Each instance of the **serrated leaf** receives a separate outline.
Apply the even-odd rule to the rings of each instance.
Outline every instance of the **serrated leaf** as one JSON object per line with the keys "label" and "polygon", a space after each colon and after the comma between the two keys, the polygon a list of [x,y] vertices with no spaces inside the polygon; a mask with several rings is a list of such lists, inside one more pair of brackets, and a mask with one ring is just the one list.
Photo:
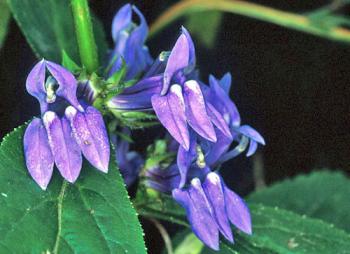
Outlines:
{"label": "serrated leaf", "polygon": [[[253,235],[249,236],[237,231],[235,233],[235,244],[233,245],[223,240],[220,246],[221,250],[220,253],[240,253],[244,254],[267,253],[303,253],[307,254],[332,253],[350,253],[350,236],[342,230],[338,229],[333,226],[322,221],[277,208],[254,204],[249,205],[252,217],[253,231]],[[184,216],[184,210],[168,197],[159,196],[157,199],[138,198],[137,202],[143,200],[140,205],[136,205],[137,209],[141,215],[150,216],[180,224],[188,227],[188,223]],[[215,253],[205,248],[205,253]]]}
{"label": "serrated leaf", "polygon": [[134,210],[130,202],[122,179],[115,165],[111,163],[108,174],[100,173],[86,162],[83,167],[81,175],[75,184],[70,184],[63,182],[61,177],[56,173],[48,187],[47,191],[42,191],[30,177],[24,164],[22,138],[24,130],[23,125],[4,138],[0,148],[0,253],[83,253],[146,253],[141,228]]}
{"label": "serrated leaf", "polygon": [[333,224],[350,232],[350,180],[340,172],[321,171],[306,175],[298,176],[295,178],[286,180],[260,191],[254,193],[249,197],[249,201],[257,203],[260,203],[271,206],[277,206],[281,208],[293,211],[300,214],[321,219]]}
{"label": "serrated leaf", "polygon": [[[14,17],[30,45],[38,57],[43,57],[58,63],[61,62],[61,53],[63,50],[77,63],[79,63],[79,57],[76,37],[74,23],[69,0],[7,0]],[[102,25],[96,18],[93,18],[94,30],[97,46],[101,58],[105,57],[107,46]]]}

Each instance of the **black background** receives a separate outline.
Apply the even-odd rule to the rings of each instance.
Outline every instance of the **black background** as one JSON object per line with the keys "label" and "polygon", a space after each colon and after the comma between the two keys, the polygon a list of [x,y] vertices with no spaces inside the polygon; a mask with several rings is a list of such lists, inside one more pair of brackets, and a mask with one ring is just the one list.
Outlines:
{"label": "black background", "polygon": [[[350,45],[320,38],[274,25],[235,15],[225,14],[213,49],[207,49],[196,42],[197,56],[202,78],[206,82],[210,72],[219,77],[229,70],[232,74],[234,81],[232,86],[231,95],[240,110],[243,122],[256,128],[265,137],[267,145],[259,150],[263,158],[267,184],[286,177],[324,167],[348,172],[350,168],[350,102]],[[25,79],[36,59],[16,24],[12,19],[7,38],[0,52],[0,131],[1,137],[39,112],[39,107],[35,100],[25,92]],[[228,184],[240,193],[245,195],[253,186],[249,160],[242,156],[225,165],[224,175],[228,177]],[[147,42],[151,52],[154,57],[162,50],[170,50],[177,37],[184,20],[180,20]],[[103,22],[110,41],[110,25],[115,12],[126,1],[106,0],[90,0],[92,9]],[[330,2],[327,1],[265,1],[253,1],[292,12],[305,13]],[[162,11],[174,3],[171,1],[133,1],[144,14],[150,25]],[[158,253],[162,244],[158,234],[149,221],[143,221],[150,253]],[[138,132],[137,136],[142,138],[144,143],[151,142],[151,138],[143,132]],[[343,8],[342,13],[348,15],[347,10]]]}

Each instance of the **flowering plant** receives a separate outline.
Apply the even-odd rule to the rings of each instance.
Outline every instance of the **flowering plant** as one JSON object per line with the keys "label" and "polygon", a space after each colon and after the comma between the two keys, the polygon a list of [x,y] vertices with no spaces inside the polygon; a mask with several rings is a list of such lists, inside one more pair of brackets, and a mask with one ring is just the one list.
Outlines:
{"label": "flowering plant", "polygon": [[[161,49],[154,56],[147,47],[148,25],[143,13],[134,5],[126,4],[116,11],[111,27],[112,48],[108,50],[98,35],[102,29],[98,23],[93,26],[90,12],[86,0],[66,0],[52,5],[42,2],[39,8],[50,6],[55,26],[63,26],[62,12],[70,13],[64,22],[72,21],[75,46],[67,43],[71,27],[64,33],[58,35],[57,44],[47,45],[47,50],[23,25],[22,29],[31,44],[41,57],[28,72],[25,84],[26,91],[39,102],[40,113],[4,138],[0,148],[0,190],[2,196],[0,206],[0,253],[146,253],[142,230],[137,215],[147,218],[158,228],[164,240],[168,253],[200,253],[218,251],[225,253],[288,253],[322,253],[317,251],[337,250],[341,253],[349,247],[349,236],[342,230],[282,209],[269,207],[262,191],[251,195],[248,205],[220,171],[225,162],[233,162],[239,156],[251,157],[265,145],[265,139],[256,129],[246,124],[230,94],[235,75],[228,72],[219,78],[213,75],[203,78],[196,57],[206,52],[197,51],[189,28],[180,26],[169,51]],[[179,243],[170,244],[168,232],[158,219],[186,226],[192,230],[178,234]],[[144,149],[137,148],[137,132],[141,129],[143,138],[156,130],[157,134]],[[20,10],[18,0],[9,0],[9,5],[18,23],[22,24],[26,17]],[[323,236],[321,232],[332,232],[327,237],[328,243],[314,248],[313,242],[319,245]],[[41,35],[50,42],[45,36],[53,32],[44,30]]]}

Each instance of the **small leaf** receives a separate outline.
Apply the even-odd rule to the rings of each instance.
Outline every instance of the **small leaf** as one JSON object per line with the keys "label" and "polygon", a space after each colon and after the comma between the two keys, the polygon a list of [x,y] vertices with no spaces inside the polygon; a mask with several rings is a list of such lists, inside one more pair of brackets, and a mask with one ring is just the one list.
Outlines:
{"label": "small leaf", "polygon": [[321,219],[333,224],[350,232],[350,180],[340,172],[321,171],[306,175],[298,176],[295,178],[286,180],[260,191],[250,194],[249,201],[271,206],[277,206],[284,209],[287,209],[300,214]]}
{"label": "small leaf", "polygon": [[24,130],[23,125],[5,137],[0,147],[0,253],[119,253],[131,253],[135,254],[146,253],[141,228],[134,210],[131,205],[122,179],[114,163],[110,163],[109,174],[99,172],[87,163],[84,164],[78,181],[73,185],[62,181],[62,177],[56,173],[46,191],[42,191],[30,177],[24,164],[22,139]]}

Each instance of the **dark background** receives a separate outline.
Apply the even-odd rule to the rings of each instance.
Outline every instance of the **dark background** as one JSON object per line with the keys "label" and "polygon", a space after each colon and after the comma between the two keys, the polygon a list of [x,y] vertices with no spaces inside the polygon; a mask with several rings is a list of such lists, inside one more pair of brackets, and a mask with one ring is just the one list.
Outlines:
{"label": "dark background", "polygon": [[[267,145],[258,151],[262,155],[266,181],[270,183],[286,177],[324,167],[349,172],[350,168],[350,100],[350,45],[331,41],[248,18],[229,14],[225,14],[213,49],[207,49],[195,41],[202,80],[206,81],[210,72],[219,77],[229,70],[232,74],[234,81],[232,87],[231,95],[240,110],[243,122],[256,128],[265,137]],[[16,24],[12,20],[7,38],[0,52],[0,138],[15,127],[30,119],[33,114],[38,114],[39,108],[35,100],[25,92],[25,79],[36,59]],[[253,186],[250,166],[251,160],[241,157],[225,165],[224,174],[229,177],[228,184],[240,193],[245,195]],[[170,50],[177,37],[183,21],[182,19],[147,42],[154,58],[162,50]],[[115,12],[125,1],[107,0],[90,0],[92,9],[103,22],[110,41],[110,25]],[[328,1],[266,1],[255,2],[281,9],[300,13],[307,12],[330,2]],[[172,1],[133,1],[141,10],[150,24],[163,11],[173,3]],[[147,239],[151,254],[159,251],[162,242],[150,222],[144,221]],[[350,14],[343,8],[343,14]]]}

